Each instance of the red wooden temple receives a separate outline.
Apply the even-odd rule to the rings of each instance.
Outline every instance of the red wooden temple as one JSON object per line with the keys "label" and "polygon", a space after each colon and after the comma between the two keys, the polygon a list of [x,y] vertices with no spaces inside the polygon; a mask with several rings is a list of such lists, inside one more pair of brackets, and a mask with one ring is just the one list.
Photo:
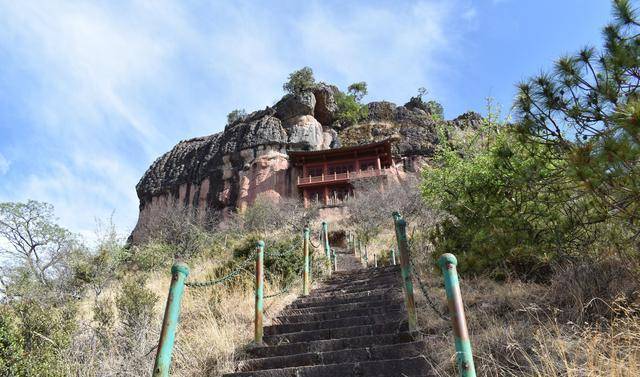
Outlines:
{"label": "red wooden temple", "polygon": [[312,201],[318,202],[323,205],[328,206],[339,205],[350,197],[354,195],[353,181],[358,179],[376,177],[385,177],[393,164],[390,141],[386,141],[357,146],[315,151],[289,151],[290,163],[301,174],[297,178],[297,186],[304,199],[305,207]]}

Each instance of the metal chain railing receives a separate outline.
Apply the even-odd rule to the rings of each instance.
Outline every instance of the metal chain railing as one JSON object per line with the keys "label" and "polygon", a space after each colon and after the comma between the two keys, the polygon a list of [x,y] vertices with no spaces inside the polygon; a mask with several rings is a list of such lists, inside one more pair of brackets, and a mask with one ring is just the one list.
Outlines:
{"label": "metal chain railing", "polygon": [[[256,291],[255,300],[255,344],[262,344],[263,332],[263,299],[273,298],[288,293],[298,279],[293,279],[279,292],[264,296],[264,272],[270,275],[269,280],[274,281],[272,273],[264,269],[265,243],[260,240],[253,252],[230,272],[224,276],[206,281],[186,281],[189,274],[189,268],[184,262],[175,262],[171,269],[172,277],[164,315],[161,333],[153,371],[153,377],[168,377],[176,331],[179,320],[181,302],[185,287],[198,288],[209,287],[229,281],[243,272],[253,275],[254,273],[246,269],[248,265],[255,262]],[[309,254],[308,247],[310,243],[315,248],[319,248],[311,243],[309,237],[309,229],[305,228],[304,250],[305,258],[303,276],[303,296],[308,294],[309,281],[308,272],[309,264],[308,260]],[[299,246],[294,243],[289,249],[267,255],[273,258],[285,256],[294,252]],[[326,223],[323,222],[323,232],[326,236]]]}
{"label": "metal chain railing", "polygon": [[444,313],[439,310],[435,302],[431,298],[425,284],[420,277],[420,275],[416,272],[417,268],[412,260],[410,261],[412,268],[412,274],[417,280],[421,291],[427,302],[433,311],[442,319],[446,321],[451,320]]}
{"label": "metal chain railing", "polygon": [[193,288],[199,288],[208,287],[219,284],[223,283],[238,275],[242,272],[247,272],[245,268],[254,261],[256,256],[255,250],[251,255],[244,260],[238,267],[223,277],[201,282],[195,281],[189,282],[185,282],[185,286]]}

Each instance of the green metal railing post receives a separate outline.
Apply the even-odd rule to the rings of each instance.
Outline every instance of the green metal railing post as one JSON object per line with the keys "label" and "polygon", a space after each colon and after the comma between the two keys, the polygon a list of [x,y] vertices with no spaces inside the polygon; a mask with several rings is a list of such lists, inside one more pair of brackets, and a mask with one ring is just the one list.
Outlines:
{"label": "green metal railing post", "polygon": [[409,331],[415,331],[417,327],[417,320],[414,295],[412,278],[411,274],[410,255],[406,233],[406,221],[399,216],[395,222],[395,227],[397,239],[398,247],[400,254],[401,273],[404,284],[405,299],[405,303],[408,315],[408,321]]}
{"label": "green metal railing post", "polygon": [[332,249],[331,252],[332,252],[333,264],[333,270],[334,272],[337,271],[337,255],[334,249]]}
{"label": "green metal railing post", "polygon": [[257,242],[256,253],[256,266],[255,271],[256,271],[255,294],[255,323],[254,340],[256,344],[262,344],[263,340],[263,308],[264,286],[264,249],[265,243],[261,240]]}
{"label": "green metal railing post", "polygon": [[364,259],[365,267],[368,267],[368,251],[366,243],[364,246]]}
{"label": "green metal railing post", "polygon": [[330,248],[328,236],[328,224],[325,220],[324,222],[323,220],[322,225],[323,239],[324,243],[325,255],[327,259],[330,259]]}
{"label": "green metal railing post", "polygon": [[189,273],[189,269],[187,265],[178,261],[171,267],[172,278],[166,305],[164,316],[152,377],[168,377],[170,369],[173,348],[175,341],[175,334],[179,319],[181,301],[183,296],[186,279]]}
{"label": "green metal railing post", "polygon": [[439,259],[439,264],[443,272],[445,285],[446,295],[454,333],[455,340],[456,358],[460,377],[475,377],[476,375],[471,346],[470,338],[468,332],[457,272],[457,258],[452,254],[447,253],[442,255]]}
{"label": "green metal railing post", "polygon": [[310,283],[309,278],[310,268],[309,248],[310,240],[310,231],[309,227],[304,227],[303,248],[304,257],[303,276],[303,296],[309,295],[309,287]]}
{"label": "green metal railing post", "polygon": [[390,255],[391,263],[392,265],[396,265],[396,255],[395,250],[396,249],[392,248],[390,250]]}

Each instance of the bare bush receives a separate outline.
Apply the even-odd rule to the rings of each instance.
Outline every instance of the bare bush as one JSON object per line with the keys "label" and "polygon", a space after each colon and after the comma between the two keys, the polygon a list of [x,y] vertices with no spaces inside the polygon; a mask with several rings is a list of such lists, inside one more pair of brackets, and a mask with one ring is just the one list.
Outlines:
{"label": "bare bush", "polygon": [[232,220],[237,228],[250,232],[255,232],[261,234],[278,230],[289,230],[295,233],[301,232],[304,226],[317,216],[318,210],[318,206],[313,206],[305,208],[302,202],[295,198],[282,198],[277,201],[261,194],[243,213],[234,214]]}
{"label": "bare bush", "polygon": [[400,212],[410,225],[411,229],[427,229],[436,224],[439,215],[425,204],[422,198],[418,179],[409,176],[406,180],[400,183],[387,183],[383,185],[379,180],[358,180],[354,184],[355,197],[346,202],[349,210],[349,216],[343,223],[347,226],[353,226],[360,239],[367,244],[384,228],[393,229],[393,220],[392,213],[396,211]]}
{"label": "bare bush", "polygon": [[180,258],[187,258],[198,253],[207,242],[210,235],[208,231],[214,228],[218,220],[217,213],[212,212],[205,215],[201,213],[196,209],[190,207],[176,206],[169,206],[152,217],[140,232],[143,243],[160,242],[171,246],[174,252],[174,256]]}

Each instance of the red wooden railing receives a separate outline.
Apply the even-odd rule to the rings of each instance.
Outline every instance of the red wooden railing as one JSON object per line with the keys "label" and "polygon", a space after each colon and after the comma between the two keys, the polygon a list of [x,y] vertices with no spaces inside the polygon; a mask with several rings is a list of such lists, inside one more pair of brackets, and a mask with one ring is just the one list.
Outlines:
{"label": "red wooden railing", "polygon": [[348,181],[354,179],[382,176],[386,175],[388,169],[372,169],[368,170],[355,172],[337,173],[318,176],[298,177],[298,185],[304,185],[318,183],[327,183],[344,181]]}

